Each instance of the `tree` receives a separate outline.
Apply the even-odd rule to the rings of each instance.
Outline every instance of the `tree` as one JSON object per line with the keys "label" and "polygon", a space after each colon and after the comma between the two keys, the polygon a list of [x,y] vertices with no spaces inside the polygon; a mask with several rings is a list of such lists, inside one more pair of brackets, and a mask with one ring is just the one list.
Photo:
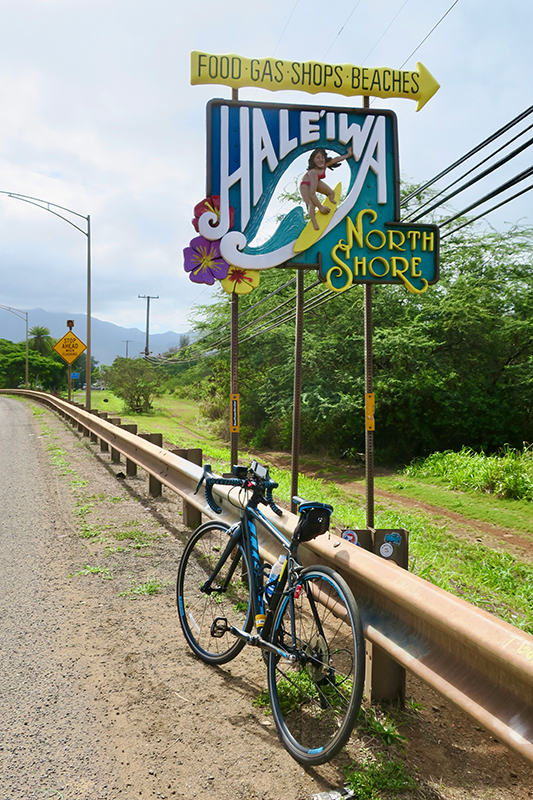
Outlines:
{"label": "tree", "polygon": [[111,390],[124,401],[129,410],[148,412],[152,406],[152,400],[163,393],[164,380],[163,375],[145,360],[140,358],[134,359],[119,357],[114,360],[112,367],[102,367],[100,371],[103,379]]}
{"label": "tree", "polygon": [[[29,379],[36,385],[40,382],[44,389],[53,390],[62,388],[66,381],[66,367],[57,355],[44,356],[34,350],[30,350],[28,355]],[[0,340],[0,387],[5,388],[17,388],[24,385],[26,359],[24,342],[16,343],[6,340]]]}
{"label": "tree", "polygon": [[[441,280],[421,295],[410,295],[401,287],[380,284],[373,291],[374,343],[374,384],[376,396],[376,459],[385,462],[407,461],[435,450],[458,449],[465,445],[491,453],[506,444],[518,447],[533,439],[533,229],[516,226],[504,232],[466,228],[441,242]],[[304,318],[301,433],[305,448],[335,454],[364,450],[363,287],[357,286],[307,311]],[[294,317],[274,328],[273,321],[294,307],[294,283],[269,298],[270,293],[287,282],[292,274],[276,269],[262,272],[260,287],[240,299],[239,389],[241,396],[241,434],[243,443],[258,447],[289,447],[291,438],[294,335]],[[208,418],[226,421],[228,416],[229,380],[229,301],[222,293],[220,302],[197,309],[194,339],[203,342],[191,345],[186,355],[201,357],[191,371],[180,377],[180,383],[201,399]],[[312,273],[306,274],[306,302],[323,294],[324,286],[310,287],[317,277]],[[273,314],[262,323],[266,330],[259,335],[250,322],[272,310]]]}
{"label": "tree", "polygon": [[[82,387],[86,384],[86,373],[87,361],[86,350],[84,352],[80,354],[72,365],[72,370],[79,373],[80,376],[78,385]],[[96,370],[99,362],[91,355],[91,379],[93,383],[96,379],[97,381],[98,373]]]}
{"label": "tree", "polygon": [[[29,348],[42,356],[47,356],[52,354],[54,341],[50,335],[50,331],[47,327],[41,326],[33,326],[29,332],[30,337],[28,341]],[[37,388],[40,382],[40,376],[38,371],[36,371],[34,377],[34,388]]]}
{"label": "tree", "polygon": [[55,342],[50,335],[50,331],[47,327],[41,326],[33,326],[29,331],[29,335],[30,337],[28,343],[30,348],[38,352],[42,355],[48,355],[51,351]]}

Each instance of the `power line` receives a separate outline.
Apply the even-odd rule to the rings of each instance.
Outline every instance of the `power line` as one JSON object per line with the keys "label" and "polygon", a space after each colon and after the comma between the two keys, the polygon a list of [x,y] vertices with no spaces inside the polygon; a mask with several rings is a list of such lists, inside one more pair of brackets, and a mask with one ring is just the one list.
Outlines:
{"label": "power line", "polygon": [[399,69],[402,69],[405,65],[410,59],[420,48],[436,29],[459,1],[460,0],[455,0],[445,13],[434,26],[420,43],[405,60],[402,64]]}
{"label": "power line", "polygon": [[[441,223],[440,227],[448,224],[469,211],[485,202],[533,174],[533,166],[514,177],[469,206],[465,209]],[[269,332],[294,319],[296,310],[292,309],[274,318],[269,324],[250,334],[240,342],[243,344],[260,335]],[[304,305],[304,312],[313,311],[334,298],[338,294],[329,290],[323,292],[309,299]],[[474,218],[466,221],[452,231],[445,233],[441,238],[446,238],[460,229],[502,206],[533,188],[532,185],[501,202]],[[276,312],[290,300],[277,306],[267,314],[246,326],[248,330],[259,323],[259,321]],[[199,355],[189,361],[194,361],[214,355],[213,352]],[[221,346],[229,339],[225,337],[212,345],[213,349]],[[318,281],[305,290],[313,288],[320,282]],[[353,284],[352,288],[359,284]]]}
{"label": "power line", "polygon": [[281,42],[289,24],[292,17],[297,6],[300,0],[296,0],[296,1],[290,14],[286,24],[275,47],[273,55],[275,55],[276,52]]}
{"label": "power line", "polygon": [[361,0],[358,0],[339,31],[326,51],[322,57],[322,60],[324,60],[330,51],[344,29],[346,25],[350,19],[361,2]]}
{"label": "power line", "polygon": [[458,188],[454,191],[437,201],[425,211],[413,217],[413,212],[408,218],[411,222],[415,222],[428,214],[477,182],[487,176],[506,163],[533,144],[533,138],[531,138],[506,156]]}
{"label": "power line", "polygon": [[533,166],[527,168],[515,176],[481,198],[442,222],[440,224],[441,227],[448,224],[489,200],[520,182],[533,175]]}
{"label": "power line", "polygon": [[[412,198],[458,166],[533,113],[533,106],[531,106],[474,148],[430,181],[409,195],[402,202],[403,206]],[[442,222],[439,227],[443,227],[524,180],[533,174],[533,167],[529,167]],[[415,218],[417,220],[429,214],[432,210],[463,191],[511,160],[533,143],[533,137],[500,160]],[[184,348],[171,359],[156,362],[162,364],[171,361],[178,364],[191,363],[214,355],[217,348],[224,346],[229,339],[226,335],[209,345],[209,351],[199,354],[188,359],[178,359],[180,354],[188,348]],[[241,343],[246,342],[259,335],[272,330],[287,322],[295,316],[295,309],[282,313],[246,337]],[[531,185],[500,202],[473,218],[465,221],[451,231],[444,233],[441,238],[446,238],[456,232],[532,189]],[[482,165],[530,129],[533,125],[530,125],[476,165],[439,193],[439,196]],[[304,304],[304,311],[313,311],[332,299],[337,293],[328,290],[312,297]],[[293,301],[293,296],[241,328],[241,331],[252,329]],[[251,306],[239,314],[239,319],[278,294],[294,282],[296,278],[292,278]],[[229,324],[229,320],[188,347],[194,347],[227,328]],[[316,281],[305,289],[306,292],[316,287],[320,281]]]}
{"label": "power line", "polygon": [[[248,324],[239,329],[241,333],[246,330],[257,325],[259,322],[275,313],[290,303],[295,303],[295,294],[287,300],[280,304],[279,304],[272,309],[261,316],[253,320]],[[225,336],[213,344],[212,347],[220,346],[226,344],[230,338],[229,336]],[[303,290],[306,292],[313,288],[321,282],[318,280]],[[283,312],[280,316],[276,317],[274,321],[284,318],[287,314],[291,315],[294,313],[292,312]]]}
{"label": "power line", "polygon": [[[185,364],[195,362],[201,359],[213,356],[216,349],[227,344],[230,338],[226,336],[220,339],[209,346],[209,352],[201,353],[186,359],[177,360],[178,354],[171,359],[167,359],[163,360],[155,358],[151,359],[152,363],[159,365],[163,365],[171,360],[176,364]],[[278,327],[294,318],[296,310],[292,309],[290,311],[284,312],[274,319],[265,327],[261,327],[260,330],[244,339],[240,339],[240,345],[262,333],[265,333]],[[324,302],[323,297],[328,297],[336,293],[326,290],[323,293],[309,299],[304,305],[304,311],[312,310]],[[245,330],[256,325],[263,319],[279,310],[288,303],[295,301],[295,297],[291,297],[289,300],[275,307],[267,314],[262,316],[240,330],[241,333]],[[304,289],[305,293],[323,282],[317,280],[309,286]],[[182,348],[181,353],[187,348]]]}
{"label": "power line", "polygon": [[411,199],[425,190],[466,161],[471,157],[494,141],[524,119],[533,112],[533,106],[531,106],[483,141],[433,178],[418,188],[402,199],[400,205],[405,206]]}
{"label": "power line", "polygon": [[420,205],[404,218],[404,220],[410,220],[412,215],[424,208],[454,186],[461,180],[469,175],[511,144],[522,136],[529,130],[533,129],[533,124],[532,124],[513,137],[509,141],[502,145],[489,155],[484,158],[477,164],[444,188]]}
{"label": "power line", "polygon": [[[291,303],[295,302],[295,296],[293,296],[288,299],[274,308],[267,312],[261,316],[253,320],[246,325],[240,328],[240,331],[243,331],[257,324],[261,320],[266,318],[276,311]],[[307,292],[311,289],[320,283],[319,279],[304,289],[304,292]]]}
{"label": "power line", "polygon": [[389,29],[393,24],[403,9],[407,4],[410,0],[405,0],[405,1],[399,10],[385,29],[374,45],[364,58],[361,63],[362,66],[367,59],[375,49],[380,42],[383,38]]}
{"label": "power line", "polygon": [[[410,59],[420,48],[430,36],[436,29],[453,8],[460,0],[456,0],[448,9],[445,13],[433,27],[420,43],[405,60],[399,68],[401,70]],[[375,102],[376,98],[372,98],[371,105]]]}
{"label": "power line", "polygon": [[[286,323],[295,318],[296,314],[296,310],[294,309],[273,321],[268,327],[265,327],[253,333],[240,342],[243,344],[249,341],[257,336],[270,331]],[[305,314],[305,312],[314,308],[313,298],[304,305],[303,309]]]}
{"label": "power line", "polygon": [[[259,301],[238,314],[240,318],[245,315],[265,302],[269,299],[282,291],[290,285],[295,282],[296,278],[292,278],[271,292]],[[183,350],[188,349],[198,345],[198,344],[226,328],[231,324],[229,320],[214,330],[213,330],[181,349]],[[172,356],[158,362],[161,364],[173,362],[180,363],[175,360],[179,357],[179,353],[177,353]],[[229,337],[225,337],[222,341],[224,341]]]}
{"label": "power line", "polygon": [[501,202],[479,215],[466,221],[452,230],[452,231],[447,232],[441,236],[441,240],[446,238],[461,229],[469,225],[490,213],[490,212],[499,208],[516,198],[524,194],[533,189],[533,183],[531,185]]}
{"label": "power line", "polygon": [[[469,206],[465,209],[442,223],[440,227],[450,223],[459,217],[513,186],[533,174],[533,166],[514,177]],[[283,314],[271,321],[271,323],[268,327],[264,327],[248,336],[242,343],[249,341],[257,336],[270,331],[291,320],[295,315],[295,311],[291,310],[291,312]],[[474,218],[466,221],[452,231],[445,233],[441,238],[446,238],[451,234],[502,206],[533,188],[533,184],[525,189],[513,195]],[[304,311],[307,312],[318,308],[325,303],[333,299],[337,293],[327,290],[321,294],[310,299],[304,306]],[[352,288],[358,284],[353,284]]]}

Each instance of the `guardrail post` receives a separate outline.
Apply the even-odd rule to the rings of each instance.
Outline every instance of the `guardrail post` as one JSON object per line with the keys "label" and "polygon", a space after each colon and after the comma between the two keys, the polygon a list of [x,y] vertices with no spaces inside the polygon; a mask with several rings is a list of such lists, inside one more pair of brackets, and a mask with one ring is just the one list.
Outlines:
{"label": "guardrail post", "polygon": [[[126,475],[132,477],[137,475],[137,464],[133,461],[127,458],[126,459]],[[138,431],[138,426],[135,424],[121,424],[120,428],[136,435]]]}
{"label": "guardrail post", "polygon": [[[406,684],[406,670],[395,661],[377,645],[365,639],[366,664],[364,694],[368,701],[389,702],[398,702],[403,707],[405,702]],[[360,530],[342,530],[341,537],[352,543],[389,561],[396,563],[401,568],[408,569],[408,532],[404,529],[376,529],[371,528]]]}
{"label": "guardrail post", "polygon": [[[402,708],[405,704],[406,688],[406,670],[395,661],[376,644],[367,643],[367,673],[370,677],[369,694],[365,695],[371,701],[376,700],[382,702],[399,703]],[[408,569],[408,531],[404,529],[372,529],[372,552],[404,569]]]}
{"label": "guardrail post", "polygon": [[[162,493],[162,483],[149,472],[149,494],[153,497],[159,497]],[[140,438],[142,438],[157,446],[162,447],[163,445],[163,437],[162,433],[148,433],[146,434],[139,434]]]}
{"label": "guardrail post", "polygon": [[[201,511],[184,500],[183,503],[183,524],[190,528],[195,529],[202,523],[202,516]],[[202,466],[202,452],[201,448],[193,448],[189,449],[181,448],[175,448],[169,451],[199,466]]]}
{"label": "guardrail post", "polygon": [[[120,463],[120,452],[111,446],[111,452],[110,459],[112,463]],[[121,418],[108,418],[108,422],[117,426],[120,427],[121,422]]]}
{"label": "guardrail post", "polygon": [[[90,432],[90,441],[94,443],[98,442],[97,441],[97,436],[94,432]],[[91,409],[90,413],[96,416],[100,416],[99,411],[96,409]]]}
{"label": "guardrail post", "polygon": [[[109,446],[107,442],[101,438],[100,439],[100,452],[108,452],[109,450]],[[101,411],[99,417],[108,420],[108,412],[105,412]]]}

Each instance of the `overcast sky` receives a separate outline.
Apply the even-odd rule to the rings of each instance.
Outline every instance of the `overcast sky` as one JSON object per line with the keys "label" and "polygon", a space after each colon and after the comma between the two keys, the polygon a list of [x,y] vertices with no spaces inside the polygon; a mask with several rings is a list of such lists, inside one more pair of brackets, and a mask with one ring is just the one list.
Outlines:
{"label": "overcast sky", "polygon": [[[192,207],[205,196],[205,105],[211,97],[231,97],[230,88],[190,85],[190,50],[298,60],[399,68],[452,5],[454,0],[339,0],[335,4],[306,0],[228,0],[224,2],[159,0],[0,0],[0,189],[38,197],[91,216],[93,240],[93,316],[124,326],[144,327],[146,304],[137,295],[160,295],[151,305],[151,331],[188,331],[191,305],[210,301],[216,289],[192,284],[183,270],[182,250],[193,236]],[[531,104],[533,5],[529,0],[460,0],[404,66],[412,70],[420,60],[442,86],[420,113],[412,100],[375,101],[372,108],[391,107],[398,116],[401,175],[409,182],[427,180]],[[25,310],[36,307],[75,315],[86,310],[86,239],[80,232],[42,210],[0,195],[0,303]],[[349,106],[346,97],[241,89],[240,99]],[[499,229],[514,221],[531,222],[532,192],[488,218]],[[532,163],[528,151],[502,174],[499,182]]]}

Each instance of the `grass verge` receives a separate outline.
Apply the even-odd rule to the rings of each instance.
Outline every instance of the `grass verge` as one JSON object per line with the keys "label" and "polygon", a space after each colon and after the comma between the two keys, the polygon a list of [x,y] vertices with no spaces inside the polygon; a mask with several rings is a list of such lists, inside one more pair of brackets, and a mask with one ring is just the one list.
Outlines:
{"label": "grass verge", "polygon": [[477,493],[473,490],[451,490],[442,477],[413,477],[407,474],[388,477],[378,477],[375,481],[376,488],[404,497],[416,500],[460,514],[465,517],[494,525],[500,528],[520,531],[533,536],[533,508],[531,502],[524,500],[515,500],[503,498],[488,494]]}

